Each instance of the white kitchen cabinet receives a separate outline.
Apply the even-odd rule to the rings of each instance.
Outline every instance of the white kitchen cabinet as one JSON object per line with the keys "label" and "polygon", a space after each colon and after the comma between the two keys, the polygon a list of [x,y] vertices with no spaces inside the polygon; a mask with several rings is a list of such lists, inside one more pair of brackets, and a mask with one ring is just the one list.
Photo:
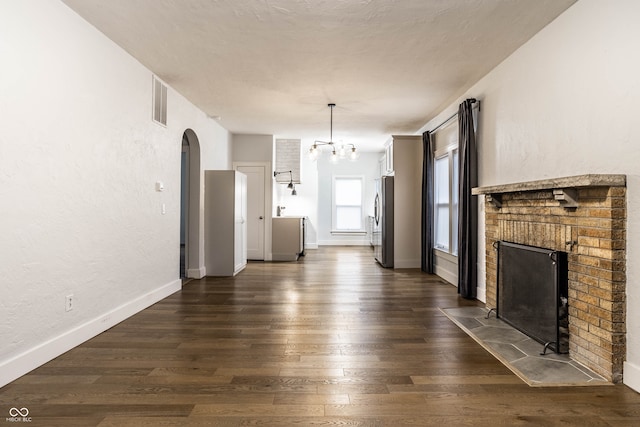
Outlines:
{"label": "white kitchen cabinet", "polygon": [[231,276],[235,275],[245,268],[247,263],[247,237],[246,226],[247,204],[247,176],[237,171],[227,170],[210,170],[205,172],[205,260],[206,272],[208,276]]}
{"label": "white kitchen cabinet", "polygon": [[275,217],[272,221],[272,259],[275,261],[295,261],[304,251],[304,218],[300,217]]}

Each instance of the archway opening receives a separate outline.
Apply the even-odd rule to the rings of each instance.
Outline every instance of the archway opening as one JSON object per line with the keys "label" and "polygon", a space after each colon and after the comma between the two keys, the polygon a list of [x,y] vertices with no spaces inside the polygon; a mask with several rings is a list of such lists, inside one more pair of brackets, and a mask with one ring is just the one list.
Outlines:
{"label": "archway opening", "polygon": [[184,281],[189,278],[200,278],[204,276],[201,257],[200,242],[200,196],[201,192],[200,171],[200,145],[194,130],[188,129],[183,134],[182,140],[181,157],[180,236],[180,253],[179,266],[180,278]]}

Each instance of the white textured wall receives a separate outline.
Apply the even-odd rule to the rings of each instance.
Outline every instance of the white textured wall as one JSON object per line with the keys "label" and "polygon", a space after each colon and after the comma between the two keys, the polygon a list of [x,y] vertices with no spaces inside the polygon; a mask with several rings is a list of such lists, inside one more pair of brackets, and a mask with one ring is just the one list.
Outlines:
{"label": "white textured wall", "polygon": [[334,164],[330,160],[326,152],[317,160],[318,180],[318,215],[317,232],[319,245],[369,245],[369,237],[365,235],[350,236],[346,235],[331,235],[332,221],[332,184],[333,176],[340,175],[355,175],[364,177],[364,203],[363,207],[364,219],[363,229],[366,228],[366,215],[373,215],[373,207],[375,195],[374,179],[378,178],[379,160],[383,153],[361,152],[357,161],[341,160]]}
{"label": "white textured wall", "polygon": [[[624,369],[624,382],[640,392],[640,135],[637,130],[640,93],[640,57],[637,53],[640,30],[637,19],[640,14],[640,2],[633,0],[606,2],[595,0],[580,0],[469,90],[461,99],[472,97],[482,99],[479,128],[479,184],[483,186],[590,173],[626,174],[628,178],[627,291],[627,362]],[[421,130],[430,129],[457,109],[458,101],[444,111]],[[480,295],[484,293],[484,271],[480,271]],[[484,247],[484,230],[479,231],[479,249]],[[484,263],[484,253],[480,249],[480,261]]]}
{"label": "white textured wall", "polygon": [[296,184],[295,186],[297,193],[296,197],[291,195],[291,190],[287,189],[285,184],[274,184],[273,201],[273,216],[276,216],[276,206],[286,206],[283,215],[290,216],[307,216],[305,240],[305,248],[317,249],[318,243],[318,226],[319,222],[318,211],[318,185],[319,187],[317,162],[310,160],[308,154],[308,149],[314,141],[301,141],[300,168],[300,176],[301,184]]}
{"label": "white textured wall", "polygon": [[[199,137],[204,168],[230,168],[229,133],[169,88],[168,98],[168,126],[164,128],[151,122],[151,73],[58,0],[0,1],[0,117],[0,234],[2,238],[0,252],[0,386],[179,288],[180,145],[184,130],[191,127]],[[74,294],[75,309],[65,313],[65,295]],[[155,181],[163,181],[165,192],[155,192]],[[166,204],[166,215],[161,214],[161,204]]]}
{"label": "white textured wall", "polygon": [[[232,155],[234,170],[239,166],[249,166],[264,165],[267,169],[265,178],[264,199],[265,206],[264,231],[264,260],[268,261],[272,259],[271,250],[271,244],[272,234],[271,227],[273,192],[274,183],[272,171],[273,167],[273,161],[274,139],[273,135],[239,134],[232,134]],[[249,184],[247,197],[250,201],[252,198],[251,187]],[[249,178],[247,182],[252,182]]]}
{"label": "white textured wall", "polygon": [[264,162],[273,163],[273,151],[274,139],[273,135],[239,134],[232,134],[232,158],[234,162],[242,161],[243,162]]}

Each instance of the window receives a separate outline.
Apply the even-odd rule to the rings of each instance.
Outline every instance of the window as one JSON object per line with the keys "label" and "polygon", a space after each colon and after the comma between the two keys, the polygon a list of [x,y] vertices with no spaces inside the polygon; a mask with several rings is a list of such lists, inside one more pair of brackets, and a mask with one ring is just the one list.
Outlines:
{"label": "window", "polygon": [[364,232],[363,209],[363,177],[345,176],[335,176],[333,182],[333,204],[332,227],[333,231],[338,232]]}
{"label": "window", "polygon": [[434,248],[457,256],[458,224],[458,170],[459,168],[457,147],[450,147],[443,153],[436,153],[434,165],[434,235]]}
{"label": "window", "polygon": [[448,252],[450,239],[449,232],[450,212],[449,193],[449,162],[448,155],[440,158],[435,159],[435,170],[434,179],[435,189],[434,193],[435,213],[435,247]]}

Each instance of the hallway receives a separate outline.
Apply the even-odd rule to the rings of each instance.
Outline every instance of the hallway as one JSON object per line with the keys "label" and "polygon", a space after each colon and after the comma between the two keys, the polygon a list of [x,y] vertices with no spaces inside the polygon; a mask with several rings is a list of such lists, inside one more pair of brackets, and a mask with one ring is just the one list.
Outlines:
{"label": "hallway", "polygon": [[7,418],[11,408],[28,408],[31,425],[62,426],[307,426],[314,425],[379,426],[421,425],[432,426],[509,426],[530,425],[631,426],[640,424],[640,395],[625,386],[530,388],[450,321],[438,309],[482,304],[458,298],[455,287],[416,270],[385,270],[375,264],[369,247],[324,247],[310,251],[297,263],[251,263],[236,278],[209,278],[188,282],[182,290],[1,389],[0,412]]}

